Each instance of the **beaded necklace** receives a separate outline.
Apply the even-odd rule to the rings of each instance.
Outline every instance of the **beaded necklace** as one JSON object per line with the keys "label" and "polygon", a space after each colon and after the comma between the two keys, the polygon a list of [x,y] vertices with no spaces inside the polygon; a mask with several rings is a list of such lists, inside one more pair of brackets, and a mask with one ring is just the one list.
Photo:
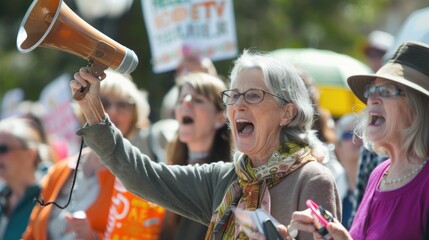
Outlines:
{"label": "beaded necklace", "polygon": [[387,170],[382,177],[382,183],[385,183],[383,184],[388,185],[402,182],[407,179],[415,175],[421,170],[428,160],[423,161],[418,167],[409,173],[404,176],[398,178],[390,179],[387,178],[389,173],[389,171]]}

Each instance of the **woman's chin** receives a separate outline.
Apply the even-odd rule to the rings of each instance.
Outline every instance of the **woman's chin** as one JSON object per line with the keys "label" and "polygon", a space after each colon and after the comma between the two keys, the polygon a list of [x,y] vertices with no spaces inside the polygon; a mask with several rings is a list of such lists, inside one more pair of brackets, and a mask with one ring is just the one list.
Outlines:
{"label": "woman's chin", "polygon": [[253,145],[249,144],[250,143],[236,142],[236,147],[239,151],[244,153],[247,154],[253,149],[254,149]]}

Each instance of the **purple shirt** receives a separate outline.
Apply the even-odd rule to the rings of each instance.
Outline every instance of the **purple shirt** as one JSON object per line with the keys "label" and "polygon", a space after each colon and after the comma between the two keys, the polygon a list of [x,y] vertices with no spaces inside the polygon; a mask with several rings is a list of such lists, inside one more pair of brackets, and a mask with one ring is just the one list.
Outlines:
{"label": "purple shirt", "polygon": [[404,186],[395,190],[382,192],[377,189],[383,175],[390,165],[390,160],[382,162],[379,166],[375,168],[369,179],[367,188],[360,206],[359,207],[353,222],[350,233],[354,240],[366,239],[367,240],[392,239],[422,239],[427,219],[427,215],[429,208],[429,163],[424,166],[417,176]]}

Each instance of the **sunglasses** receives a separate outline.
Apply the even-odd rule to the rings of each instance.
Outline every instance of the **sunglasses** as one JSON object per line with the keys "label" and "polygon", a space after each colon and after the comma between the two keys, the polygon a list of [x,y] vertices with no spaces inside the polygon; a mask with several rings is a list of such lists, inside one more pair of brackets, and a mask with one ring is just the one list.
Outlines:
{"label": "sunglasses", "polygon": [[5,144],[1,144],[0,147],[0,155],[6,154],[13,150],[20,149],[22,149],[22,147],[11,147]]}
{"label": "sunglasses", "polygon": [[103,107],[106,111],[110,109],[112,107],[116,108],[119,111],[124,112],[132,108],[135,104],[135,103],[130,100],[128,101],[111,101],[108,99],[104,97],[101,97],[101,100]]}
{"label": "sunglasses", "polygon": [[345,131],[347,132],[343,132],[341,135],[341,140],[350,140],[352,139],[354,135],[353,131]]}
{"label": "sunglasses", "polygon": [[404,96],[405,94],[402,90],[395,85],[394,84],[390,84],[386,83],[388,84],[376,85],[368,85],[365,90],[364,93],[364,97],[367,98],[377,93],[380,96],[386,98],[393,98],[399,96]]}

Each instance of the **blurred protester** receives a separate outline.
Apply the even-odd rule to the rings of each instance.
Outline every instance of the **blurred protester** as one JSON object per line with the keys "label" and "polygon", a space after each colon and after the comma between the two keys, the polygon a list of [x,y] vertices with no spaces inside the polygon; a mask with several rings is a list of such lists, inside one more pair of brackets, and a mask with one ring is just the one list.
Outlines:
{"label": "blurred protester", "polygon": [[[130,140],[132,144],[155,159],[155,154],[152,148],[149,137],[150,131],[150,123],[149,119],[150,107],[144,92],[138,89],[130,76],[125,76],[113,71],[106,71],[107,77],[103,80],[101,88],[101,101],[106,112],[109,116],[113,124],[118,127],[124,137]],[[127,191],[118,178],[116,178],[112,198],[112,203],[110,209],[106,231],[104,237],[106,239],[158,239],[165,211],[162,207],[138,197],[132,193]]]}
{"label": "blurred protester", "polygon": [[321,163],[330,170],[334,177],[340,197],[344,197],[347,192],[347,183],[346,172],[343,166],[339,162],[334,151],[335,147],[334,145],[337,138],[335,130],[335,123],[329,110],[322,108],[319,101],[320,97],[320,93],[316,86],[313,83],[311,76],[304,71],[300,66],[296,66],[299,72],[299,74],[303,80],[308,91],[314,111],[314,121],[312,127],[316,132],[318,139],[322,142],[325,147],[317,147],[321,145],[319,144],[312,147],[312,154],[316,157],[317,161]]}
{"label": "blurred protester", "polygon": [[[91,83],[89,91],[83,99],[77,101],[86,117],[88,124],[77,132],[94,151],[99,155],[101,160],[120,178],[126,188],[141,197],[164,206],[169,210],[209,226],[206,239],[218,238],[227,239],[246,238],[246,234],[235,222],[235,217],[230,210],[235,206],[241,209],[254,210],[262,207],[281,223],[288,223],[294,211],[305,208],[307,199],[312,199],[320,203],[336,217],[341,218],[341,204],[334,180],[328,169],[319,164],[311,154],[311,147],[314,133],[311,129],[313,117],[313,110],[305,85],[293,67],[267,55],[245,51],[235,62],[231,75],[231,89],[222,92],[222,98],[227,107],[227,117],[236,149],[233,162],[217,162],[209,164],[180,166],[155,163],[124,139],[104,111],[99,95],[100,81],[84,68],[75,74],[70,84],[72,93]],[[311,234],[299,234],[298,239],[312,239]]]}
{"label": "blurred protester", "polygon": [[[70,205],[64,209],[58,208],[53,205],[35,207],[32,213],[30,223],[24,235],[23,239],[101,239],[106,236],[113,237],[129,237],[142,230],[138,228],[143,224],[154,228],[146,234],[154,233],[155,237],[158,233],[156,226],[160,225],[163,215],[163,209],[160,210],[162,216],[152,222],[144,218],[141,209],[147,210],[148,215],[154,208],[157,215],[159,207],[138,198],[123,189],[119,181],[115,181],[115,177],[99,160],[98,156],[89,148],[85,148],[82,153],[79,167],[79,171],[75,171],[77,156],[73,156],[56,164],[50,169],[48,174],[43,181],[41,198],[46,201],[56,201],[61,207],[66,204],[70,196],[70,190],[76,173],[75,186],[72,193]],[[104,107],[107,113],[112,116],[112,121],[125,136],[129,137],[139,147],[146,147],[144,126],[149,124],[147,117],[149,113],[149,106],[133,82],[126,77],[108,69],[109,76],[102,82],[101,95]],[[129,218],[130,211],[136,214],[136,218]],[[138,227],[133,226],[137,221]],[[85,122],[83,115],[81,121]],[[79,116],[79,108],[76,109]],[[124,205],[129,207],[124,209]]]}
{"label": "blurred protester", "polygon": [[348,230],[349,226],[349,221],[353,209],[354,197],[354,192],[355,188],[358,169],[358,163],[362,146],[362,139],[355,137],[353,131],[358,118],[355,114],[346,114],[339,119],[336,124],[336,129],[338,140],[335,146],[335,152],[338,160],[344,168],[346,172],[346,178],[347,190],[345,195],[341,195],[342,199],[342,209],[343,219],[342,223]]}
{"label": "blurred protester", "polygon": [[[175,114],[176,118],[179,123],[179,128],[173,142],[167,148],[167,158],[169,164],[188,165],[209,163],[223,160],[230,161],[231,157],[232,146],[230,132],[225,120],[225,106],[219,93],[227,89],[225,84],[221,79],[205,73],[191,73],[180,76],[179,85],[178,84],[179,96],[175,108]],[[167,211],[164,223],[161,239],[203,239],[207,231],[207,226]]]}
{"label": "blurred protester", "polygon": [[37,125],[40,130],[42,138],[43,143],[49,145],[52,151],[50,156],[38,165],[42,174],[46,173],[47,170],[51,165],[59,160],[61,160],[65,157],[67,157],[68,151],[66,144],[53,140],[53,138],[49,132],[47,132],[44,120],[44,117],[47,111],[45,106],[38,101],[33,101],[27,100],[19,103],[16,109],[15,116],[32,120]]}
{"label": "blurred protester", "polygon": [[175,77],[175,84],[166,94],[163,99],[161,113],[161,119],[175,119],[174,110],[176,101],[178,97],[178,91],[177,86],[180,75],[189,73],[194,72],[201,72],[209,74],[213,76],[217,76],[217,71],[213,63],[209,58],[196,56],[191,54],[186,54],[182,60],[176,68]]}
{"label": "blurred protester", "polygon": [[364,53],[368,61],[368,65],[373,71],[377,71],[384,63],[384,56],[387,52],[394,44],[394,36],[389,33],[383,31],[377,30],[373,30],[368,36],[366,44],[364,46]]}
{"label": "blurred protester", "polygon": [[40,187],[37,181],[36,173],[40,162],[46,161],[50,150],[43,140],[45,134],[38,123],[28,119],[15,117],[10,117],[0,121],[0,176],[5,182],[0,188],[0,239],[7,240],[13,240],[20,239],[28,223],[30,215],[35,203],[34,198],[38,196],[40,192]]}
{"label": "blurred protester", "polygon": [[[32,212],[29,224],[23,236],[23,239],[93,239],[102,237],[107,221],[107,216],[110,202],[105,200],[111,198],[112,191],[113,187],[114,177],[106,167],[100,163],[96,154],[86,147],[82,152],[80,160],[79,171],[75,171],[77,155],[58,162],[49,169],[48,173],[42,180],[42,185],[41,200],[46,201],[54,201],[61,206],[65,206],[71,196],[70,204],[64,209],[57,207],[53,204],[45,206],[36,205]],[[72,192],[71,189],[75,178],[75,185]]]}
{"label": "blurred protester", "polygon": [[[344,239],[422,239],[427,225],[427,214],[429,210],[429,164],[426,164],[429,159],[429,108],[429,71],[427,67],[429,63],[429,45],[416,42],[405,42],[399,46],[392,58],[373,75],[360,75],[348,77],[348,83],[354,94],[362,101],[366,101],[367,106],[360,114],[360,120],[356,127],[355,132],[362,137],[365,145],[369,146],[377,152],[386,152],[389,158],[374,169],[370,177],[365,194],[357,212],[349,233],[338,221],[328,224],[327,230],[335,240]],[[313,232],[315,237],[319,237],[313,224],[313,216],[306,210],[293,213],[291,225],[300,230]]]}
{"label": "blurred protester", "polygon": [[299,74],[303,80],[307,89],[309,93],[310,97],[314,110],[314,121],[312,127],[313,129],[317,130],[317,137],[324,143],[328,145],[335,144],[337,136],[335,130],[335,122],[329,110],[324,108],[320,104],[320,93],[318,88],[314,85],[312,77],[300,67],[296,66],[299,72]]}
{"label": "blurred protester", "polygon": [[181,80],[180,75],[198,72],[206,73],[216,77],[217,77],[217,71],[212,61],[208,58],[203,58],[190,54],[186,54],[176,69],[175,78],[175,85],[167,92],[163,98],[161,109],[160,119],[154,123],[149,127],[149,133],[148,140],[150,144],[153,157],[152,160],[158,162],[165,162],[166,157],[165,153],[167,144],[172,141],[180,124],[175,119],[174,109],[178,98],[178,86]]}

